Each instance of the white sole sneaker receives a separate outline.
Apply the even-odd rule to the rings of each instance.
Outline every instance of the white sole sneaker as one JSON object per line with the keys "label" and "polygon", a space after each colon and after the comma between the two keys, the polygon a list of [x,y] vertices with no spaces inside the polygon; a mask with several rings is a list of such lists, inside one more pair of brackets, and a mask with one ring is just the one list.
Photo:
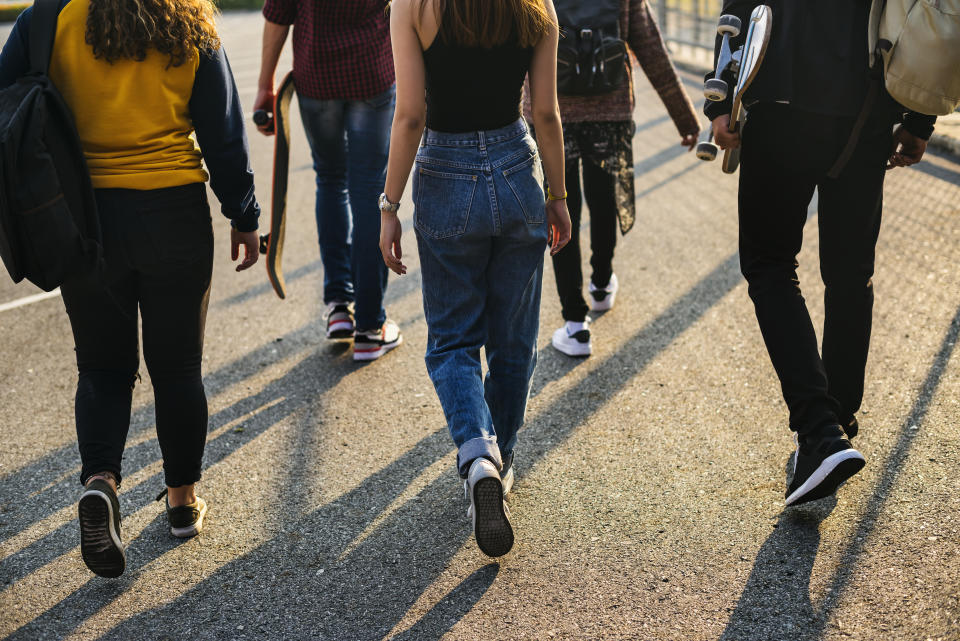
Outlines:
{"label": "white sole sneaker", "polygon": [[351,309],[351,303],[336,301],[329,303],[324,318],[327,322],[326,335],[327,339],[337,340],[353,338],[355,327]]}
{"label": "white sole sneaker", "polygon": [[[551,342],[552,346],[565,355],[575,357],[583,357],[591,355],[592,351],[592,342],[590,333],[588,329],[581,330],[572,336],[568,334],[565,325],[556,330],[553,334]],[[578,340],[578,337],[582,338],[585,332],[586,341]]]}
{"label": "white sole sneaker", "polygon": [[503,495],[505,496],[511,492],[514,482],[515,478],[513,466],[512,465],[504,475],[503,475],[501,480],[503,489]]}
{"label": "white sole sneaker", "polygon": [[509,512],[504,500],[504,486],[498,470],[488,459],[478,458],[471,465],[466,484],[471,504],[467,514],[472,520],[477,545],[484,554],[491,557],[499,557],[505,555],[512,549],[514,542],[514,535],[509,519]]}
{"label": "white sole sneaker", "polygon": [[[839,486],[863,468],[865,464],[865,458],[858,450],[850,448],[833,454],[824,459],[805,482],[787,497],[785,501],[786,506],[801,503],[831,495],[836,491]],[[794,456],[799,456],[799,452]]]}
{"label": "white sole sneaker", "polygon": [[329,324],[326,331],[326,337],[332,340],[351,339],[354,334],[354,324],[349,321],[336,321]]}
{"label": "white sole sneaker", "polygon": [[[590,307],[591,311],[606,311],[613,307],[618,289],[618,283],[616,275],[612,273],[609,283],[603,288],[598,288],[593,285],[592,280],[589,286],[589,292],[591,296]],[[596,297],[600,295],[599,299]]]}
{"label": "white sole sneaker", "polygon": [[106,490],[96,489],[95,485],[84,490],[78,502],[78,517],[81,535],[81,555],[84,562],[91,571],[100,576],[111,578],[119,577],[125,571],[125,549],[121,541],[118,529],[117,499],[111,499]]}
{"label": "white sole sneaker", "polygon": [[173,536],[180,538],[189,538],[197,535],[202,531],[205,514],[207,510],[207,506],[205,502],[201,497],[196,497],[199,504],[199,515],[195,522],[187,526],[181,527],[171,527],[170,531]]}
{"label": "white sole sneaker", "polygon": [[377,346],[373,345],[369,347],[361,347],[358,350],[356,340],[354,344],[353,361],[371,361],[379,358],[391,350],[402,344],[403,340],[402,335],[394,342]]}

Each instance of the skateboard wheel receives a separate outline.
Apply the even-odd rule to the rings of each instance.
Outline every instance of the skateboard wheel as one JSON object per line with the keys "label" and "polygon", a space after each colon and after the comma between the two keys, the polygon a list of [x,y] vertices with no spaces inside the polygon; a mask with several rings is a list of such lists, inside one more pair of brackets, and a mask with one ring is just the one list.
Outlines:
{"label": "skateboard wheel", "polygon": [[261,235],[259,241],[260,239],[259,250],[260,254],[266,255],[268,251],[270,235],[266,234],[267,235]]}
{"label": "skateboard wheel", "polygon": [[695,153],[698,159],[705,161],[711,161],[715,160],[719,152],[719,147],[714,143],[706,141],[702,141],[697,144]]}
{"label": "skateboard wheel", "polygon": [[724,80],[717,78],[707,79],[705,83],[703,92],[706,99],[712,101],[717,102],[725,100],[728,94],[728,85]]}
{"label": "skateboard wheel", "polygon": [[261,126],[265,125],[269,123],[269,116],[265,110],[256,110],[253,114],[253,121],[256,125]]}
{"label": "skateboard wheel", "polygon": [[723,14],[719,19],[717,29],[718,35],[728,35],[732,38],[736,37],[740,34],[742,26],[741,21],[737,16],[729,14]]}

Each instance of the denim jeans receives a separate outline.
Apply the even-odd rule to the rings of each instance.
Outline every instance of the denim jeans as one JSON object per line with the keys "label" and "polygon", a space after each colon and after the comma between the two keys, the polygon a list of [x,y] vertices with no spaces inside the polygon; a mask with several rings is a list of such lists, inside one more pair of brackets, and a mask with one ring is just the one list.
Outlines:
{"label": "denim jeans", "polygon": [[102,189],[96,191],[105,256],[105,273],[80,275],[62,284],[62,294],[74,336],[79,377],[75,402],[76,426],[82,463],[81,484],[92,474],[108,471],[121,480],[121,461],[130,424],[132,392],[139,368],[138,311],[141,318],[144,357],[154,391],[157,435],[162,457],[166,484],[174,488],[199,481],[207,431],[208,407],[201,376],[204,330],[213,263],[213,231],[204,184],[196,184],[152,190]]}
{"label": "denim jeans", "polygon": [[316,214],[321,260],[324,268],[324,302],[354,302],[357,330],[379,329],[386,317],[382,304],[388,273],[379,249],[380,215],[377,199],[384,186],[391,125],[395,102],[395,87],[385,92],[368,100],[318,100],[299,96],[298,101],[303,124],[312,155],[317,183]]}
{"label": "denim jeans", "polygon": [[[413,188],[415,229],[421,263],[424,311],[428,329],[426,365],[444,411],[450,433],[458,449],[458,472],[465,476],[473,459],[485,456],[502,469],[511,463],[519,429],[523,422],[530,384],[536,362],[543,261],[548,235],[538,148],[521,120],[513,124],[497,130],[458,134],[426,131],[415,163]],[[480,348],[485,346],[488,374],[481,378]]]}

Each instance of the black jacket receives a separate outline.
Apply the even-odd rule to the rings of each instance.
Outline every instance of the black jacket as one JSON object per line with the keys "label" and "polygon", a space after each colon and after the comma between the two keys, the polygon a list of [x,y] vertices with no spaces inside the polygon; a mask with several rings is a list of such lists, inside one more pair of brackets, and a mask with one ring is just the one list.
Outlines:
{"label": "black jacket", "polygon": [[[870,80],[867,28],[871,0],[763,0],[771,8],[773,16],[771,37],[766,56],[756,77],[744,96],[746,106],[758,102],[788,102],[797,109],[827,116],[855,118],[864,104]],[[873,109],[887,112],[891,123],[902,120],[911,133],[925,139],[929,138],[936,118],[910,112],[895,102],[883,88]],[[751,11],[762,2],[756,0],[724,0],[723,13],[739,16],[743,26],[741,34],[730,43],[734,50],[745,41]],[[706,102],[703,112],[711,119],[731,111],[733,78],[726,78],[731,86],[731,96],[724,102]],[[719,51],[721,39],[716,38],[715,61]],[[715,72],[709,72],[706,77],[711,79]]]}

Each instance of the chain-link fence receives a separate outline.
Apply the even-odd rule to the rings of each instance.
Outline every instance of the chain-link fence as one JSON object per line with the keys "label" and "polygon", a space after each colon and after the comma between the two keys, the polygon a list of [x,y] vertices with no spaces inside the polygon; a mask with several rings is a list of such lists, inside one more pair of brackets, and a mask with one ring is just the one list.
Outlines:
{"label": "chain-link fence", "polygon": [[656,16],[662,34],[668,42],[691,47],[709,49],[712,53],[716,32],[716,22],[721,10],[722,4],[721,0],[649,0],[651,8]]}

